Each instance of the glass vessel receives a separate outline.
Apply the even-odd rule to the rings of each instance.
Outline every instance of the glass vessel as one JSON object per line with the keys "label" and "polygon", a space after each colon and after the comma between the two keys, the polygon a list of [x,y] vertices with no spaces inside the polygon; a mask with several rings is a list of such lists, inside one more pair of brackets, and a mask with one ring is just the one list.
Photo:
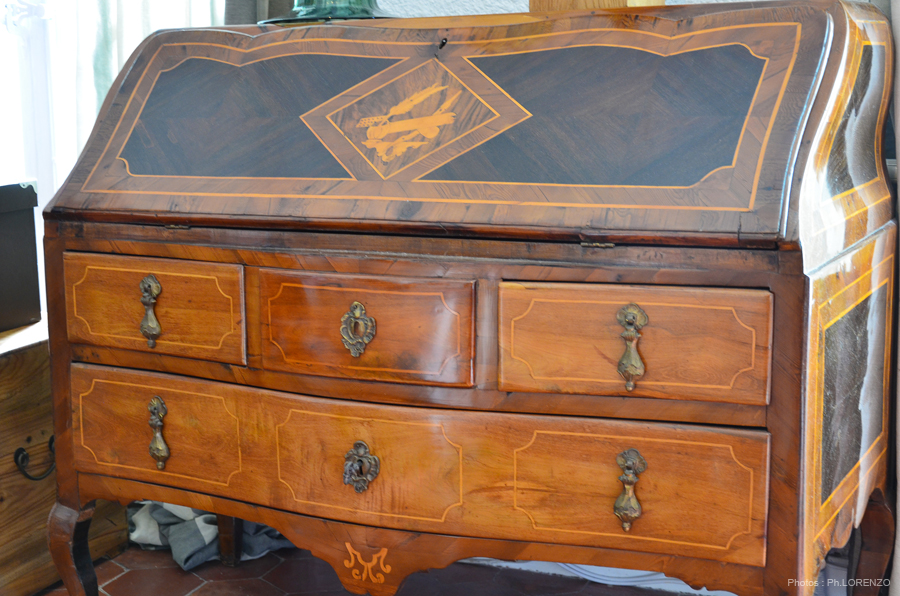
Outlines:
{"label": "glass vessel", "polygon": [[357,19],[378,18],[390,18],[390,16],[379,9],[377,0],[294,0],[294,6],[289,15],[261,22],[268,24],[277,24]]}

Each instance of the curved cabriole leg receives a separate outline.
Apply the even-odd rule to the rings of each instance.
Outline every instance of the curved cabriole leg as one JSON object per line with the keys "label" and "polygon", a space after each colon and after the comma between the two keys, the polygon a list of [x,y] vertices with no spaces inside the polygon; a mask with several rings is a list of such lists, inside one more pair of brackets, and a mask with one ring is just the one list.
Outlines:
{"label": "curved cabriole leg", "polygon": [[852,553],[851,564],[856,561],[855,569],[850,570],[854,580],[872,580],[849,582],[853,590],[848,592],[854,596],[878,596],[880,589],[880,580],[884,578],[894,545],[894,517],[881,489],[876,489],[871,496],[865,514],[859,527],[860,537],[858,552]]}
{"label": "curved cabriole leg", "polygon": [[98,596],[98,585],[89,549],[88,533],[95,504],[90,504],[80,511],[74,510],[57,502],[52,508],[48,522],[48,538],[50,552],[57,570],[71,596]]}

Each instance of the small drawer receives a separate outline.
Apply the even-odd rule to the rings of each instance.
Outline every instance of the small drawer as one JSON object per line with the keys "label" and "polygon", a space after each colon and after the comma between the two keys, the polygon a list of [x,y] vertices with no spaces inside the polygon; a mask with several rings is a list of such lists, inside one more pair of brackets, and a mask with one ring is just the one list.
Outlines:
{"label": "small drawer", "polygon": [[68,338],[72,342],[239,364],[245,364],[243,277],[241,266],[200,262],[108,255],[66,253],[64,259]]}
{"label": "small drawer", "polygon": [[262,331],[262,362],[266,369],[326,376],[439,385],[471,386],[473,382],[474,281],[336,275],[263,269],[259,272]]}
{"label": "small drawer", "polygon": [[759,405],[768,404],[770,380],[770,349],[772,338],[772,294],[759,290],[633,286],[596,284],[501,283],[499,293],[500,390],[607,395],[622,395]]}
{"label": "small drawer", "polygon": [[[170,378],[76,365],[72,367],[72,422],[76,470],[166,484],[203,491],[222,490],[230,486],[233,477],[242,471],[242,455],[237,402],[232,395],[197,383],[186,386],[173,383]],[[157,458],[151,454],[154,445],[159,449]]]}

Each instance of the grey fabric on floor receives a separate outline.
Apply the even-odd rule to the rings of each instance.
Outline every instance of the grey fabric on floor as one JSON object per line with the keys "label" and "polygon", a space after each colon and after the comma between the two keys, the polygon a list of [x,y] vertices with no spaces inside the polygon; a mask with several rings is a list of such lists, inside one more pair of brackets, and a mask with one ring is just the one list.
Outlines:
{"label": "grey fabric on floor", "polygon": [[[171,549],[173,558],[180,567],[187,571],[205,562],[220,558],[218,539],[218,528],[215,514],[180,506],[149,501],[134,503],[127,508],[129,539],[146,549]],[[251,522],[243,522],[242,561],[258,558],[271,551],[294,547],[291,543],[271,527]]]}

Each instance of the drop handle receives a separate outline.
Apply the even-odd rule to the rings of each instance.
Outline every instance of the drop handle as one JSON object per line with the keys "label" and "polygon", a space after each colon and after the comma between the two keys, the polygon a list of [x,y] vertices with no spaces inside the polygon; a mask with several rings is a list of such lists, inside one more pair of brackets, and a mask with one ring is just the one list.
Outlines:
{"label": "drop handle", "polygon": [[149,452],[151,456],[156,462],[157,470],[164,470],[166,462],[170,456],[170,451],[163,437],[162,433],[164,425],[163,419],[167,414],[167,407],[163,400],[158,396],[154,396],[149,402],[148,409],[151,414],[149,421],[149,425],[154,432],[149,448]]}
{"label": "drop handle", "polygon": [[633,522],[642,515],[642,509],[635,493],[635,484],[640,480],[638,476],[646,470],[647,462],[636,449],[631,448],[617,455],[616,461],[624,473],[618,478],[623,484],[623,491],[616,500],[614,507],[614,513],[622,523],[623,530],[630,531]]}
{"label": "drop handle", "polygon": [[158,297],[162,291],[162,287],[160,283],[154,275],[150,274],[141,280],[139,287],[141,294],[141,302],[145,309],[144,317],[140,324],[140,332],[148,341],[148,346],[153,349],[156,345],[156,340],[160,337],[162,330],[154,310]]}
{"label": "drop handle", "polygon": [[619,374],[625,379],[626,383],[625,387],[627,391],[633,391],[636,385],[635,381],[645,374],[645,367],[638,351],[638,342],[641,337],[640,330],[650,322],[646,314],[636,303],[632,303],[618,310],[616,317],[619,324],[626,329],[620,334],[625,343],[625,351],[620,359],[617,369]]}

